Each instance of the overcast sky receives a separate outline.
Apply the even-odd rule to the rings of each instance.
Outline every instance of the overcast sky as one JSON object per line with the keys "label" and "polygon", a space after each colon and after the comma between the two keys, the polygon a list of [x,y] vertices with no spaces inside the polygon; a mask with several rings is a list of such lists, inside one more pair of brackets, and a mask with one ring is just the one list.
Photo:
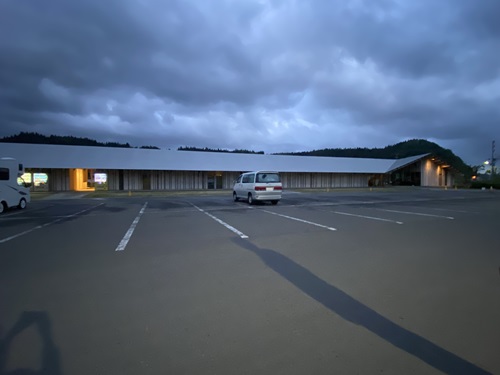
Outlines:
{"label": "overcast sky", "polygon": [[0,0],[0,136],[13,135],[22,131],[87,137],[101,141],[129,142],[133,146],[152,145],[164,148],[187,146],[263,151],[267,153],[310,150],[323,148],[382,147],[407,139],[424,138],[450,149],[468,164],[477,165],[491,156],[491,142],[500,138],[500,0],[383,0],[379,1],[239,0]]}

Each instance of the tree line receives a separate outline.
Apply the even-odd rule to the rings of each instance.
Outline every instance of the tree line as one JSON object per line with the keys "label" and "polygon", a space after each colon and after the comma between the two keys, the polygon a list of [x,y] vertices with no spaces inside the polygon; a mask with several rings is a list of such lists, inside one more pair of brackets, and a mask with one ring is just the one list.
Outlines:
{"label": "tree line", "polygon": [[[128,143],[108,142],[101,142],[85,137],[64,136],[52,135],[48,136],[33,132],[20,132],[19,134],[0,138],[0,142],[13,143],[42,144],[62,145],[85,146],[107,147],[130,148],[135,148]],[[149,149],[159,149],[157,146],[142,146],[138,148]]]}
{"label": "tree line", "polygon": [[201,148],[189,146],[182,146],[177,149],[180,151],[189,151],[210,152],[229,153],[233,153],[254,154],[264,154],[264,151],[255,151],[243,149],[237,149],[231,150],[216,148],[218,149],[207,148],[209,147]]}

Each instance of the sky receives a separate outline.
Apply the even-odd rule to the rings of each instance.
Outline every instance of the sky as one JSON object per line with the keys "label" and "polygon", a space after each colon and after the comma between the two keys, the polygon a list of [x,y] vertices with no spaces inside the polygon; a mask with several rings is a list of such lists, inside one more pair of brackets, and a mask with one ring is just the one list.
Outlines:
{"label": "sky", "polygon": [[382,147],[410,139],[426,139],[452,151],[470,165],[477,165],[490,158],[492,141],[500,142],[500,2],[496,0],[378,0],[329,1],[320,0],[0,0],[0,137],[26,132],[86,137],[103,142],[117,142],[174,149],[185,146],[262,151],[266,153],[305,151],[325,148]]}

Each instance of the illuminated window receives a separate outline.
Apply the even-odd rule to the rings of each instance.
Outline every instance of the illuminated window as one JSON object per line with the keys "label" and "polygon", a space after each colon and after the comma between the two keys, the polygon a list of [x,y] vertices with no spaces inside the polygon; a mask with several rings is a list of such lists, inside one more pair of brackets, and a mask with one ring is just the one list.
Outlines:
{"label": "illuminated window", "polygon": [[94,176],[94,182],[97,184],[105,184],[107,181],[107,174],[105,173],[95,173]]}
{"label": "illuminated window", "polygon": [[43,186],[47,184],[48,180],[48,175],[45,173],[35,173],[34,172],[33,177],[34,186]]}
{"label": "illuminated window", "polygon": [[31,186],[31,181],[32,183],[31,177],[31,173],[24,173],[23,175],[17,178],[17,183],[19,186],[23,186],[27,187]]}

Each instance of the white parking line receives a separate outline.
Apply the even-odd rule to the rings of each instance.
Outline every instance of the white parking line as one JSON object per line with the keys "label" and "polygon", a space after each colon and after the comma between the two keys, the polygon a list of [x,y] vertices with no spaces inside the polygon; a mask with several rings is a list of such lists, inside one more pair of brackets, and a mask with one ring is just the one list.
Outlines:
{"label": "white parking line", "polygon": [[276,213],[271,211],[265,210],[261,210],[264,212],[282,217],[293,220],[316,226],[324,228],[332,231],[336,231],[338,229],[331,227],[330,227],[320,224],[312,222],[294,217],[289,216],[281,214]]}
{"label": "white parking line", "polygon": [[104,204],[105,203],[100,204],[87,209],[85,209],[74,214],[64,216],[56,220],[37,226],[33,228],[17,234],[0,240],[0,243],[4,243],[34,231],[43,228],[61,221],[65,219],[71,218],[79,215],[90,210],[91,210]]}
{"label": "white parking line", "polygon": [[330,211],[336,214],[351,216],[357,217],[374,220],[382,221],[386,222],[390,222],[398,224],[403,224],[403,222],[386,219],[382,218],[376,217],[367,216],[354,214],[344,212],[334,211]]}
{"label": "white parking line", "polygon": [[[26,209],[14,211],[9,211],[4,213],[0,219],[0,220],[5,219],[7,220],[13,216],[30,213],[37,211],[46,210],[46,209],[54,206],[53,204],[44,207],[36,208],[35,209],[31,207],[27,211]],[[30,219],[29,217],[23,216],[23,218]]]}
{"label": "white parking line", "polygon": [[453,220],[454,218],[455,217],[437,215],[421,213],[395,210],[382,209],[376,208],[377,210],[389,212],[405,214],[423,216],[432,217],[443,218]]}
{"label": "white parking line", "polygon": [[211,214],[202,209],[191,203],[191,205],[201,212],[205,214],[213,219],[219,223],[224,226],[228,229],[237,234],[242,238],[249,238],[249,237],[240,231]]}
{"label": "white parking line", "polygon": [[473,214],[480,214],[480,212],[471,211],[459,210],[446,208],[442,208],[426,207],[429,209],[439,211],[447,211],[460,213]]}
{"label": "white parking line", "polygon": [[126,247],[138,223],[147,206],[148,202],[147,201],[141,209],[139,213],[132,223],[130,227],[119,244],[115,251],[123,251]]}

